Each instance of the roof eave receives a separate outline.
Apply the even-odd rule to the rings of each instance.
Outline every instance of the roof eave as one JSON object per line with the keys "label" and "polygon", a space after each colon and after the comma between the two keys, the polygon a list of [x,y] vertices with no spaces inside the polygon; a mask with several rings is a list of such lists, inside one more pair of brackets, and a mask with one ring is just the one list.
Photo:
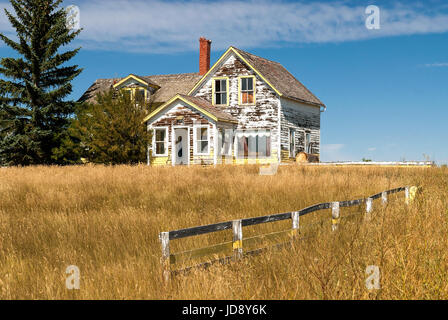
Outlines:
{"label": "roof eave", "polygon": [[326,109],[327,108],[325,104],[321,103],[317,103],[309,101],[294,97],[290,96],[286,96],[284,95],[281,97],[284,98],[295,101],[303,103],[317,107],[322,107]]}

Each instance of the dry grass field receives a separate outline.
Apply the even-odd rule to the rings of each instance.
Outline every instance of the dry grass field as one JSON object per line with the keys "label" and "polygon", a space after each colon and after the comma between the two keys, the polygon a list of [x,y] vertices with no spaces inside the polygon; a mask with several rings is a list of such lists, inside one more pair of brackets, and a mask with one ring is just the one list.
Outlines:
{"label": "dry grass field", "polygon": [[[0,299],[448,299],[448,170],[443,168],[336,168],[291,166],[281,166],[276,176],[259,176],[257,166],[224,167],[152,168],[141,166],[34,167],[0,169]],[[274,250],[224,266],[217,265],[205,270],[197,270],[185,275],[176,276],[165,286],[161,278],[159,232],[236,219],[298,210],[315,203],[356,199],[404,185],[417,185],[423,188],[413,205],[405,206],[403,193],[392,195],[386,208],[375,200],[372,220],[363,221],[363,207],[341,208],[342,221],[338,232],[331,233],[331,210],[319,211],[301,218],[301,224],[319,226],[306,232],[310,237],[294,243],[292,247]],[[231,240],[231,231],[220,234],[204,235],[197,239],[172,240],[172,251],[220,242],[224,239]],[[365,286],[367,265],[378,265],[381,273],[381,289],[368,291]],[[81,281],[79,290],[66,290],[66,270],[69,265],[79,266]],[[273,230],[289,229],[290,220],[263,226],[244,228],[245,236]]]}

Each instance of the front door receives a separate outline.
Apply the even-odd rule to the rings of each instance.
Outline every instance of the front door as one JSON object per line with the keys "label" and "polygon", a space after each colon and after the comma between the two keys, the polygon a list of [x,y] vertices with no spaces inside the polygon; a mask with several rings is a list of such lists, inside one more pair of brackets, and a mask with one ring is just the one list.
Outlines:
{"label": "front door", "polygon": [[175,161],[175,165],[187,165],[188,163],[188,156],[189,152],[188,147],[188,129],[186,128],[178,128],[174,130],[175,135],[174,139],[175,143],[175,156],[174,154]]}

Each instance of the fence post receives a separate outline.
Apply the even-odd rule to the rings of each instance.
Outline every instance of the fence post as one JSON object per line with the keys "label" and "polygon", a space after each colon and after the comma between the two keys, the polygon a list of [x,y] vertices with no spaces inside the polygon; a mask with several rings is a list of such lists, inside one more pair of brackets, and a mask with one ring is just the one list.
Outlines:
{"label": "fence post", "polygon": [[418,188],[419,187],[413,186],[411,187],[406,187],[405,190],[405,202],[407,205],[414,201]]}
{"label": "fence post", "polygon": [[169,232],[161,232],[159,236],[160,242],[161,240],[162,254],[162,269],[163,277],[165,282],[168,282],[170,278],[170,255],[169,236]]}
{"label": "fence post", "polygon": [[340,206],[339,202],[332,202],[331,206],[332,210],[332,231],[336,231],[338,229],[340,214]]}
{"label": "fence post", "polygon": [[291,235],[293,238],[298,234],[299,230],[299,222],[300,216],[298,211],[294,212],[292,212],[292,217],[291,215],[292,221],[292,228]]}
{"label": "fence post", "polygon": [[405,188],[405,203],[408,204],[409,204],[409,188],[407,185]]}
{"label": "fence post", "polygon": [[233,254],[235,259],[238,259],[242,257],[243,251],[243,241],[242,243],[243,238],[242,225],[242,220],[235,220],[232,222],[233,236]]}
{"label": "fence post", "polygon": [[371,198],[367,198],[366,201],[366,213],[365,217],[368,221],[369,220],[371,216],[371,212],[373,208],[373,199]]}
{"label": "fence post", "polygon": [[387,192],[383,191],[385,192],[382,192],[382,197],[381,195],[382,200],[382,204],[384,205],[387,204],[388,201]]}

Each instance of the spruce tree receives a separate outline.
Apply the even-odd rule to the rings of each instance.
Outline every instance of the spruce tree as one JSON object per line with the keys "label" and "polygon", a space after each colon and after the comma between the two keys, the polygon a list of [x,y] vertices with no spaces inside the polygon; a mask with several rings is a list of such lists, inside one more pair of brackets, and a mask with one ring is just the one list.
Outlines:
{"label": "spruce tree", "polygon": [[0,72],[6,80],[0,79],[0,160],[5,165],[51,164],[63,162],[55,152],[60,146],[62,140],[66,137],[71,115],[74,113],[75,102],[65,100],[72,91],[71,81],[83,71],[76,65],[70,66],[66,64],[79,52],[80,48],[62,52],[62,48],[70,43],[82,30],[71,31],[67,25],[67,11],[60,6],[63,0],[9,0],[14,10],[14,15],[5,9],[5,13],[16,33],[18,39],[11,39],[0,33],[0,39],[17,53],[17,57],[1,58],[0,63]]}
{"label": "spruce tree", "polygon": [[120,164],[136,164],[146,162],[147,148],[151,136],[143,122],[148,113],[149,107],[144,103],[135,100],[126,92],[110,90],[109,92],[98,94],[96,103],[85,103],[77,107],[76,114],[69,129],[70,138],[65,139],[62,148],[65,153],[69,153],[92,163],[109,164],[113,165]]}

